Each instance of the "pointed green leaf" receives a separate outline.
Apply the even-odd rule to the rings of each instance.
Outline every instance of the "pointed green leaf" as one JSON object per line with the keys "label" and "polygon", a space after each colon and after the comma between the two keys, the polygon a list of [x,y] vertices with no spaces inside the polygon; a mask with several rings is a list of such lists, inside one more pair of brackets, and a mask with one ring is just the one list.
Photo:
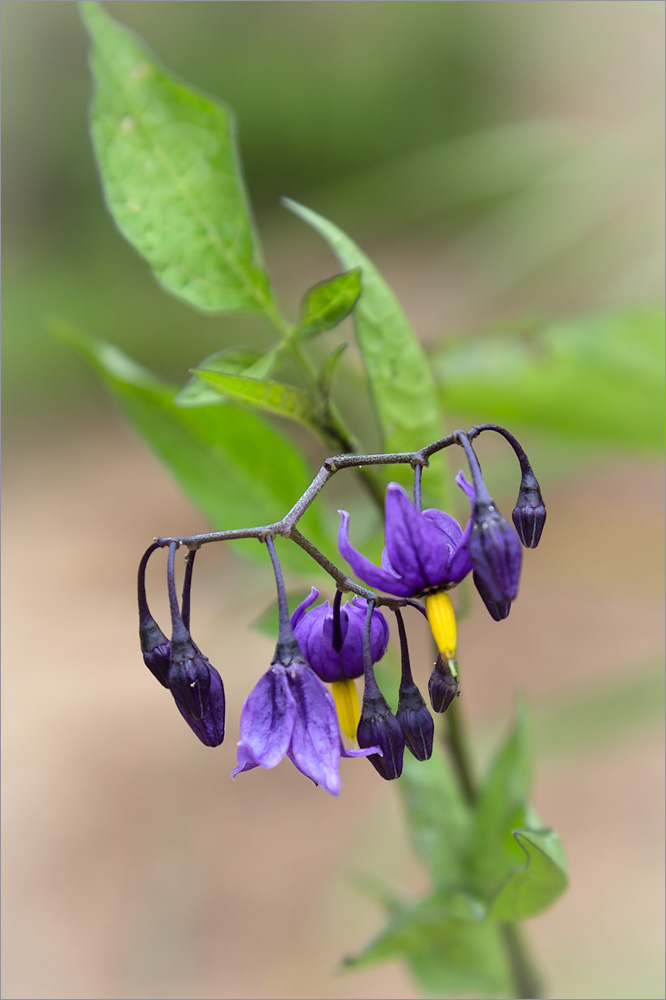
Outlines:
{"label": "pointed green leaf", "polygon": [[293,386],[266,379],[252,378],[199,369],[192,369],[206,384],[235,400],[283,417],[294,420],[313,430],[318,432],[317,409],[316,404],[309,394]]}
{"label": "pointed green leaf", "polygon": [[490,919],[500,921],[518,921],[528,919],[548,909],[565,890],[568,883],[567,867],[560,839],[553,830],[515,830],[513,834],[526,859],[526,864],[512,872],[493,900],[489,915]]}
{"label": "pointed green leaf", "polygon": [[413,975],[424,992],[437,997],[450,996],[506,997],[512,995],[511,975],[497,928],[492,924],[478,922],[483,918],[483,909],[473,900],[459,893],[438,893],[402,907],[389,920],[386,926],[358,956],[347,960],[346,964],[356,968],[392,958],[401,958],[407,962]]}
{"label": "pointed green leaf", "polygon": [[86,0],[79,8],[92,41],[90,60],[95,85],[90,117],[92,138],[107,205],[121,233],[148,262],[162,286],[192,305],[207,311],[235,310],[275,314],[244,188],[232,114],[222,103],[186,86],[164,70],[136,35],[109,16],[99,4]]}
{"label": "pointed green leaf", "polygon": [[[284,204],[323,236],[346,268],[361,268],[362,294],[353,313],[357,337],[383,438],[383,449],[390,452],[411,451],[425,446],[442,436],[442,423],[433,379],[427,358],[397,300],[378,271],[352,240],[331,222],[311,210],[288,199],[284,199]],[[434,462],[424,479],[424,488],[443,503],[446,493],[445,479],[441,462]],[[386,475],[407,484],[412,481],[409,468],[392,466]]]}
{"label": "pointed green leaf", "polygon": [[[245,349],[231,347],[212,353],[202,360],[198,368],[232,374],[239,374],[244,372],[252,366],[261,356],[258,352]],[[225,397],[202,381],[197,375],[191,375],[183,387],[177,394],[174,401],[177,405],[184,406],[219,405],[224,402]]]}
{"label": "pointed green leaf", "polygon": [[301,318],[293,333],[300,337],[310,336],[333,328],[349,315],[353,309],[361,293],[360,269],[356,268],[317,284],[306,293],[301,306]]}
{"label": "pointed green leaf", "polygon": [[[257,414],[229,406],[189,408],[177,406],[174,401],[177,388],[162,382],[110,344],[88,337],[66,324],[58,323],[53,332],[80,352],[99,373],[130,423],[169,470],[184,493],[205,515],[217,530],[268,524],[283,517],[309,483],[311,478],[301,452]],[[306,514],[301,524],[303,532],[320,547],[331,547],[331,540],[314,506]],[[297,546],[284,544],[281,556],[288,565],[310,572],[313,562]],[[245,555],[265,558],[265,554],[253,540],[236,543]]]}

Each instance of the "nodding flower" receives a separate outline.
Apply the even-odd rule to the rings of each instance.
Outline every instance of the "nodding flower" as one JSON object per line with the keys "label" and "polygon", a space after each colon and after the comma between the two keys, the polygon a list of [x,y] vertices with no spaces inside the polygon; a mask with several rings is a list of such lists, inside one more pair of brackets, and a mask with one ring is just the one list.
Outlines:
{"label": "nodding flower", "polygon": [[[363,675],[363,632],[367,606],[366,599],[355,596],[351,602],[341,603],[342,592],[337,591],[332,608],[328,601],[311,608],[319,596],[318,590],[313,587],[310,594],[296,609],[291,617],[291,624],[297,641],[306,660],[320,679],[331,684],[341,729],[349,739],[355,739],[360,713],[358,695],[354,679]],[[371,620],[371,654],[373,664],[381,660],[387,649],[389,634],[387,622],[380,611],[374,609]]]}

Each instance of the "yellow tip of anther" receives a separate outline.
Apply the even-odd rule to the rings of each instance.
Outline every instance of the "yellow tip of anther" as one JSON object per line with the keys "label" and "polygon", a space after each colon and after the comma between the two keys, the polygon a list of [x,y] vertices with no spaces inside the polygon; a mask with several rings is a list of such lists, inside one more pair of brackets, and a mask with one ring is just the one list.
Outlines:
{"label": "yellow tip of anther", "polygon": [[455,659],[457,642],[457,631],[455,615],[448,593],[442,591],[425,596],[427,617],[438,649],[444,658],[448,660]]}
{"label": "yellow tip of anther", "polygon": [[351,740],[355,740],[360,716],[360,705],[356,686],[353,679],[344,679],[332,682],[332,692],[336,706],[340,727],[345,736]]}

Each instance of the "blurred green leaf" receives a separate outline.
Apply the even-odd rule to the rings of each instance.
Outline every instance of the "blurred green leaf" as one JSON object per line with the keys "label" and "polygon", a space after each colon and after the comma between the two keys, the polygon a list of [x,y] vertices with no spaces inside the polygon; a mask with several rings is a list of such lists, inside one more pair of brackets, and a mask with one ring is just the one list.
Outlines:
{"label": "blurred green leaf", "polygon": [[443,752],[435,745],[431,759],[424,762],[416,761],[410,754],[405,753],[403,773],[398,786],[403,798],[410,835],[416,851],[428,867],[434,886],[439,887],[461,884],[470,834],[471,814]]}
{"label": "blurred green leaf", "polygon": [[494,893],[499,884],[522,858],[522,853],[512,834],[517,827],[531,825],[532,816],[528,816],[527,804],[530,781],[529,746],[526,710],[522,709],[508,738],[493,762],[480,791],[474,814],[474,820],[470,838],[468,863],[470,883],[474,890],[485,898]]}
{"label": "blurred green leaf", "polygon": [[301,337],[313,335],[333,328],[345,319],[353,309],[361,293],[360,269],[356,268],[317,284],[305,294],[301,307],[301,317],[294,331],[294,335]]}
{"label": "blurred green leaf", "polygon": [[[169,470],[187,497],[204,513],[217,530],[265,524],[281,518],[304,490],[311,478],[304,460],[298,449],[257,415],[229,406],[188,408],[175,405],[176,387],[163,383],[112,345],[88,336],[59,321],[52,329],[59,338],[78,350],[102,377],[130,423]],[[301,522],[303,532],[322,548],[331,543],[315,509],[311,508]],[[284,545],[285,564],[311,571],[312,560],[294,545]],[[251,541],[237,543],[245,555],[261,556],[260,546]]]}
{"label": "blurred green leaf", "polygon": [[120,231],[147,261],[164,287],[194,306],[207,311],[239,310],[276,316],[258,242],[253,229],[238,156],[232,113],[223,104],[187,87],[160,67],[146,47],[134,34],[110,17],[98,3],[87,0],[78,6],[92,41],[90,62],[95,85],[91,111],[92,139],[107,204]]}
{"label": "blurred green leaf", "polygon": [[[327,241],[345,268],[360,268],[362,293],[354,311],[355,329],[383,438],[383,448],[390,452],[412,451],[436,440],[442,435],[442,426],[433,379],[427,359],[401,307],[389,287],[371,262],[347,236],[331,222],[311,210],[288,199],[284,199],[284,204],[321,234]],[[445,479],[441,463],[433,463],[424,482],[424,487],[443,503],[445,498]],[[386,476],[410,485],[412,477],[409,467],[391,466]]]}
{"label": "blurred green leaf", "polygon": [[663,450],[664,364],[664,317],[662,307],[613,310],[572,318],[522,332],[496,332],[446,345],[432,357],[441,388],[441,399],[450,410],[469,415],[476,422],[494,422],[538,428],[573,440],[601,442],[641,450]]}
{"label": "blurred green leaf", "polygon": [[[282,350],[282,344],[278,344],[264,353],[243,348],[232,347],[226,348],[207,356],[196,368],[234,375],[242,374],[252,378],[264,378],[277,366]],[[204,382],[197,374],[192,374],[175,398],[176,404],[184,406],[216,405],[226,401],[225,395]]]}
{"label": "blurred green leaf", "polygon": [[484,916],[475,901],[461,893],[441,892],[402,907],[390,920],[377,937],[356,957],[347,960],[346,965],[360,967],[391,958],[402,958],[407,962],[413,975],[425,993],[439,997],[452,996],[508,997],[512,995],[511,975],[497,928],[491,924],[476,922]]}
{"label": "blurred green leaf", "polygon": [[[229,347],[213,353],[204,358],[197,368],[231,374],[239,374],[244,372],[249,368],[261,357],[261,353],[241,348]],[[183,387],[177,394],[174,400],[177,405],[184,406],[217,405],[224,402],[224,396],[204,382],[196,375],[191,375]]]}
{"label": "blurred green leaf", "polygon": [[199,369],[192,369],[206,384],[235,400],[283,417],[297,421],[317,433],[319,429],[317,404],[309,394],[293,386],[266,379],[259,379]]}
{"label": "blurred green leaf", "polygon": [[568,881],[566,861],[559,837],[553,830],[515,830],[513,836],[526,857],[526,864],[512,873],[496,895],[489,912],[489,919],[500,921],[521,921],[537,915],[550,907],[566,888]]}

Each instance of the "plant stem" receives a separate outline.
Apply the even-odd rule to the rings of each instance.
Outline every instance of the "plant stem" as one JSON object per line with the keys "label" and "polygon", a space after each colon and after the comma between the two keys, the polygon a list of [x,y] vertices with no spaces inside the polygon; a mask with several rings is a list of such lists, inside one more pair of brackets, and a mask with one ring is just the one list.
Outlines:
{"label": "plant stem", "polygon": [[541,985],[527,950],[523,933],[519,925],[515,923],[500,924],[500,933],[511,969],[516,989],[516,1000],[539,1000],[542,994]]}
{"label": "plant stem", "polygon": [[470,758],[464,720],[458,703],[458,699],[454,699],[446,715],[448,724],[444,739],[455,773],[464,796],[470,806],[474,806],[477,800],[478,794],[473,775]]}

